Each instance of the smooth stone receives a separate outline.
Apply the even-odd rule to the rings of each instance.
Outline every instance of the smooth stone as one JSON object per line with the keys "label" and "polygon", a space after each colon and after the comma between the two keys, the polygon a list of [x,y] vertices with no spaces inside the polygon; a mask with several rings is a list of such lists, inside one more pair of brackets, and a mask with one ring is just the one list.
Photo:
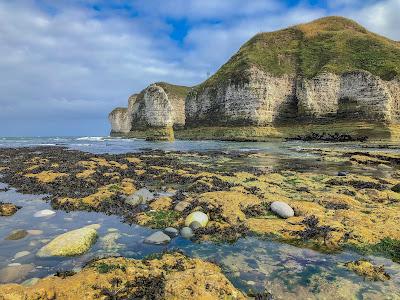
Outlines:
{"label": "smooth stone", "polygon": [[30,235],[39,235],[43,234],[43,231],[41,230],[27,230],[27,233]]}
{"label": "smooth stone", "polygon": [[35,277],[33,278],[28,279],[21,283],[21,285],[27,287],[35,285],[40,279]]}
{"label": "smooth stone", "polygon": [[34,268],[35,267],[31,264],[21,264],[23,265],[13,266],[9,266],[2,269],[0,269],[0,283],[8,283],[23,279],[27,276],[29,272],[31,272]]}
{"label": "smooth stone", "polygon": [[22,264],[20,263],[11,263],[7,265],[10,267],[19,266]]}
{"label": "smooth stone", "polygon": [[348,172],[346,171],[339,171],[337,175],[338,176],[347,176],[348,174]]}
{"label": "smooth stone", "polygon": [[195,221],[191,223],[189,227],[193,230],[195,230],[202,227],[202,226],[199,222]]}
{"label": "smooth stone", "polygon": [[4,239],[9,240],[19,240],[25,238],[28,234],[29,233],[25,230],[14,230]]}
{"label": "smooth stone", "polygon": [[174,210],[178,212],[182,212],[191,205],[190,203],[185,201],[180,201],[182,202],[177,203],[174,209]]}
{"label": "smooth stone", "polygon": [[133,206],[136,206],[140,204],[145,204],[155,198],[154,194],[147,189],[145,188],[143,188],[130,195],[125,198],[125,202]]}
{"label": "smooth stone", "polygon": [[149,236],[144,240],[144,243],[148,244],[152,244],[159,245],[166,244],[170,242],[171,238],[167,235],[161,231],[157,231]]}
{"label": "smooth stone", "polygon": [[52,216],[57,213],[56,212],[48,209],[43,210],[39,211],[34,214],[34,217],[38,218],[43,217],[47,217]]}
{"label": "smooth stone", "polygon": [[95,242],[97,238],[97,230],[100,225],[94,224],[67,232],[58,236],[52,240],[46,245],[39,250],[36,255],[39,257],[64,256],[71,256],[80,255],[88,251]]}
{"label": "smooth stone", "polygon": [[292,217],[294,216],[294,212],[292,208],[287,204],[283,202],[277,201],[276,201],[272,203],[270,207],[271,211],[273,212],[282,218],[287,218]]}
{"label": "smooth stone", "polygon": [[205,227],[207,225],[208,221],[209,220],[207,215],[204,213],[199,211],[195,211],[187,216],[185,220],[185,224],[188,228],[192,222],[196,222],[200,223],[201,227]]}
{"label": "smooth stone", "polygon": [[17,252],[14,257],[14,259],[17,259],[28,255],[31,253],[28,251],[20,251],[22,252]]}
{"label": "smooth stone", "polygon": [[170,237],[170,238],[174,238],[174,237],[178,236],[179,232],[176,228],[170,227],[164,229],[164,233]]}
{"label": "smooth stone", "polygon": [[189,227],[183,227],[180,231],[181,236],[187,239],[191,239],[194,235],[194,234],[191,228]]}

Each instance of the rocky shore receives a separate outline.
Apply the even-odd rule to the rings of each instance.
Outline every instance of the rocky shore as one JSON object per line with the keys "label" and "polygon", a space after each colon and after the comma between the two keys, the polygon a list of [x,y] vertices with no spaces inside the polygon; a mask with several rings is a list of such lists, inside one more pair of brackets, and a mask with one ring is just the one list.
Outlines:
{"label": "rocky shore", "polygon": [[9,300],[60,299],[97,299],[232,299],[245,299],[245,296],[230,283],[221,272],[220,268],[214,264],[197,259],[191,259],[179,253],[167,253],[158,258],[139,260],[120,258],[109,258],[92,261],[79,273],[70,272],[44,278],[29,286],[14,284],[0,285],[0,299]]}
{"label": "rocky shore", "polygon": [[[169,227],[181,229],[187,226],[194,234],[187,233],[189,237],[198,240],[234,240],[243,235],[252,234],[267,236],[283,241],[317,249],[332,251],[351,246],[363,251],[379,251],[395,260],[400,259],[393,249],[399,246],[400,232],[396,225],[399,220],[400,195],[397,188],[400,183],[400,155],[384,151],[377,153],[336,151],[325,149],[317,149],[310,151],[320,156],[321,161],[336,161],[344,167],[389,168],[391,176],[383,178],[344,171],[330,175],[321,173],[303,172],[288,169],[268,170],[251,166],[232,164],[236,159],[249,160],[265,159],[263,153],[243,152],[180,153],[156,151],[116,155],[97,155],[55,147],[0,149],[0,161],[8,161],[2,165],[3,181],[25,193],[49,194],[48,199],[54,209],[95,211],[122,216],[124,221],[163,230]],[[232,162],[229,170],[221,170],[221,163]],[[200,212],[197,217],[188,222],[194,212]],[[207,222],[203,223],[202,214],[206,216]],[[193,220],[201,224],[192,225]]]}

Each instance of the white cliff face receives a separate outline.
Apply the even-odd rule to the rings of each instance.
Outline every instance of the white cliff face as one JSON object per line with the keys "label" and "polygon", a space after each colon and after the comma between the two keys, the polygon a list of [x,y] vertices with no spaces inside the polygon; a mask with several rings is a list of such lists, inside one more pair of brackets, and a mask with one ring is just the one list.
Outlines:
{"label": "white cliff face", "polygon": [[192,91],[186,99],[186,117],[188,126],[203,125],[233,125],[237,124],[248,125],[263,125],[285,121],[290,121],[294,122],[298,119],[317,121],[323,119],[338,119],[365,120],[374,122],[395,123],[400,123],[400,81],[396,79],[391,81],[385,81],[376,76],[364,71],[351,72],[340,75],[329,73],[323,73],[311,79],[287,76],[275,77],[253,68],[247,82],[237,85],[229,84],[222,86],[207,88],[202,91]]}
{"label": "white cliff face", "polygon": [[109,114],[109,119],[112,129],[112,133],[127,133],[132,130],[139,130],[151,127],[166,127],[179,126],[181,127],[185,125],[185,101],[183,97],[176,96],[172,93],[168,93],[164,88],[156,84],[152,84],[139,94],[134,94],[128,98],[128,108],[118,108]]}
{"label": "white cliff face", "polygon": [[156,85],[152,85],[147,88],[144,94],[144,99],[145,107],[144,112],[147,125],[151,127],[166,127],[173,126],[174,123],[173,108],[169,99],[164,89]]}
{"label": "white cliff face", "polygon": [[185,106],[186,112],[187,123],[210,122],[221,125],[247,124],[264,125],[289,116],[295,117],[296,113],[295,108],[296,104],[295,93],[295,81],[293,77],[288,76],[274,77],[264,73],[253,67],[249,73],[249,82],[238,85],[230,83],[226,85],[215,88],[207,88],[203,91],[199,93],[193,92],[187,97]]}
{"label": "white cliff face", "polygon": [[109,120],[111,124],[111,132],[114,133],[128,133],[131,129],[131,118],[129,114],[128,113],[128,109],[126,108],[115,108],[109,115]]}
{"label": "white cliff face", "polygon": [[399,95],[400,86],[398,81],[384,81],[378,77],[364,71],[349,72],[342,75],[326,74],[322,74],[312,79],[301,79],[298,81],[297,96],[299,103],[299,116],[307,118],[311,117],[316,118],[332,117],[356,120],[365,120],[390,123],[398,121],[398,111]]}

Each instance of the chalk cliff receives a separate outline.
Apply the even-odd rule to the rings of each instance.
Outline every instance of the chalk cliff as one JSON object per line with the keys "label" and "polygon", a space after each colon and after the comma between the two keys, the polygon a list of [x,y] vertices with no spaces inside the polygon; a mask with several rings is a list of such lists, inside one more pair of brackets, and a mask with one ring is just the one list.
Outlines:
{"label": "chalk cliff", "polygon": [[185,123],[185,98],[189,89],[188,87],[173,85],[161,82],[150,85],[138,94],[134,94],[128,98],[128,108],[115,108],[109,115],[109,119],[112,128],[111,130],[112,134],[126,134],[134,130],[144,130],[150,128],[157,128],[172,127],[176,128],[183,127]]}
{"label": "chalk cliff", "polygon": [[260,33],[244,45],[240,49],[216,74],[192,90],[186,100],[186,126],[191,127],[211,125],[217,126],[238,125],[263,125],[304,121],[308,122],[333,121],[344,119],[390,123],[399,123],[400,89],[399,83],[400,65],[400,47],[398,43],[372,33],[351,20],[339,17],[328,17],[309,23],[270,33]]}
{"label": "chalk cliff", "polygon": [[191,89],[180,87],[180,92],[170,94],[168,86],[161,84],[152,85],[138,95],[132,109],[116,109],[110,115],[113,132],[126,132],[141,128],[171,126],[188,130],[205,127],[274,127],[303,124],[337,124],[341,122],[363,122],[385,126],[400,124],[400,43],[370,32],[355,22],[341,17],[326,17],[312,22],[273,32],[258,34],[242,46],[237,53],[212,76],[204,82]]}

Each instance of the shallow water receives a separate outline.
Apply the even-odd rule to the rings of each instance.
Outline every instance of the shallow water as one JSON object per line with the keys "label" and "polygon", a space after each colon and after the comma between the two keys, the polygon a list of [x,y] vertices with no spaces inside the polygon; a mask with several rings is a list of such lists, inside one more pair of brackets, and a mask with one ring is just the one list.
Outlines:
{"label": "shallow water", "polygon": [[[121,222],[119,218],[98,213],[77,212],[67,213],[59,210],[54,216],[43,218],[35,218],[32,214],[43,209],[52,209],[39,195],[22,195],[11,189],[5,192],[0,192],[0,201],[13,203],[24,207],[13,216],[0,218],[0,269],[16,263],[34,265],[33,270],[24,276],[17,277],[13,282],[21,282],[32,277],[41,277],[61,271],[81,268],[91,258],[106,255],[119,255],[135,258],[139,258],[168,249],[180,249],[189,255],[207,259],[219,264],[228,278],[239,288],[246,292],[262,292],[266,289],[279,299],[400,299],[400,265],[382,257],[367,257],[377,264],[384,265],[392,280],[376,282],[367,281],[342,266],[345,262],[361,258],[359,254],[349,251],[333,254],[325,254],[277,242],[250,237],[238,240],[235,244],[196,243],[177,237],[167,246],[155,246],[144,244],[142,240],[155,230],[135,225],[130,226]],[[268,168],[317,170],[324,173],[332,173],[344,168],[338,163],[319,161],[316,155],[298,150],[309,147],[313,148],[321,145],[299,142],[281,143],[277,142],[257,143],[244,143],[203,141],[199,142],[187,141],[178,141],[172,144],[148,142],[140,140],[132,140],[101,138],[34,138],[32,139],[0,139],[0,147],[33,146],[56,143],[75,149],[97,153],[119,153],[139,151],[145,148],[180,151],[207,151],[212,150],[235,151],[256,151],[265,154],[246,161],[235,159],[227,161],[214,161],[215,168],[227,168],[242,164]],[[38,258],[34,254],[52,238],[66,231],[82,227],[89,224],[100,224],[99,239],[87,254],[78,257],[66,258]],[[38,230],[44,231],[39,235],[29,235],[22,239],[14,241],[5,240],[9,233],[15,229]],[[369,172],[386,176],[388,171],[365,169],[352,169],[352,172]],[[29,255],[17,259],[13,258],[19,251],[30,251]],[[348,149],[362,149],[357,145],[348,144]]]}

